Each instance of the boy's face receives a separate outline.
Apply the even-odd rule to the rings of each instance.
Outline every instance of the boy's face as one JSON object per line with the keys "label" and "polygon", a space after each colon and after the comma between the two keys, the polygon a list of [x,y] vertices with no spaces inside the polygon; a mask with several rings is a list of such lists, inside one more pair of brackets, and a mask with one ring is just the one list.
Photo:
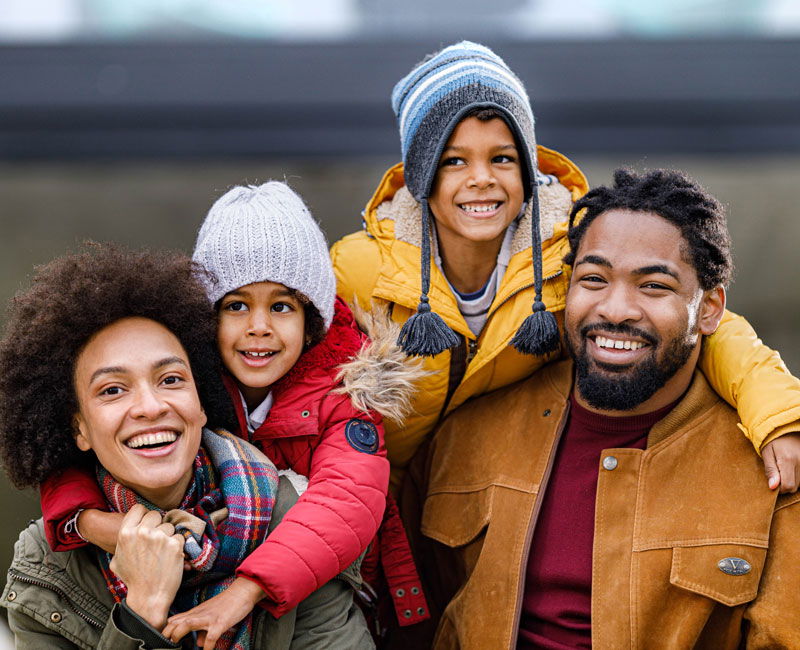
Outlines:
{"label": "boy's face", "polygon": [[467,117],[456,126],[442,154],[432,194],[429,202],[436,224],[440,244],[446,249],[449,244],[500,242],[507,227],[520,213],[524,197],[520,156],[513,135],[503,120],[498,118],[482,121],[475,117]]}
{"label": "boy's face", "polygon": [[271,386],[288,372],[298,360],[304,348],[305,334],[305,319],[303,305],[284,285],[270,282],[261,282],[246,285],[225,295],[220,302],[217,340],[223,363],[236,381],[249,407],[253,408],[266,398]]}

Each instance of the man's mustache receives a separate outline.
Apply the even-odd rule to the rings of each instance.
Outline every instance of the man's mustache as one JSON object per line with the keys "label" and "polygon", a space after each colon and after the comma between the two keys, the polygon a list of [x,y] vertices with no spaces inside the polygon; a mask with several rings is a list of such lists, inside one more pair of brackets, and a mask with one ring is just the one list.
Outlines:
{"label": "man's mustache", "polygon": [[591,331],[597,334],[611,334],[626,335],[644,340],[652,346],[656,346],[661,341],[658,337],[642,329],[623,323],[618,324],[607,322],[596,322],[582,327],[580,331],[581,337],[585,339]]}

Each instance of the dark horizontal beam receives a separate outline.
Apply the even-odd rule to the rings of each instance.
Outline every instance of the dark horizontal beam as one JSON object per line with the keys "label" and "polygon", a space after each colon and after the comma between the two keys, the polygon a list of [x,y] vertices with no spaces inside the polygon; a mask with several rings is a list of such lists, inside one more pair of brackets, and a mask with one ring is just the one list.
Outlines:
{"label": "dark horizontal beam", "polygon": [[[0,158],[278,156],[390,154],[397,151],[397,134],[388,101],[392,86],[423,55],[438,48],[440,43],[399,41],[297,44],[247,42],[87,44],[0,47]],[[800,40],[704,40],[517,41],[491,43],[528,86],[536,115],[539,140],[570,152],[798,152],[800,143]]]}

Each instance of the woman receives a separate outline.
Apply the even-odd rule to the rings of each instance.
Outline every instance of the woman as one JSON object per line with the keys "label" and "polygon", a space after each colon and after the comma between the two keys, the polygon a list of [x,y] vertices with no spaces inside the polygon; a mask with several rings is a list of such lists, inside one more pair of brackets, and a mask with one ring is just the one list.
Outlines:
{"label": "woman", "polygon": [[[236,567],[263,539],[298,496],[287,479],[280,479],[273,464],[252,446],[230,434],[203,429],[206,422],[225,423],[230,420],[219,376],[214,317],[190,260],[179,254],[129,253],[113,246],[99,245],[88,251],[56,260],[40,270],[31,289],[15,298],[6,335],[0,345],[0,451],[7,473],[18,487],[34,486],[57,471],[79,464],[92,464],[111,511],[127,512],[113,557],[94,546],[55,554],[48,549],[40,520],[21,533],[2,600],[19,647],[144,648],[177,647],[161,634],[171,613],[184,611],[227,588]],[[289,614],[277,620],[258,608],[235,628],[217,638],[200,638],[207,648],[372,647],[367,628],[348,591],[359,581],[357,572],[328,583]]]}

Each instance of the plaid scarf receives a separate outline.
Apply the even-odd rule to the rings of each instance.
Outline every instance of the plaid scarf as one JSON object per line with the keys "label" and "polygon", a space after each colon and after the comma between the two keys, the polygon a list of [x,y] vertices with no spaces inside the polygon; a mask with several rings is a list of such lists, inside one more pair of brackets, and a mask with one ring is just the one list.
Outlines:
{"label": "plaid scarf", "polygon": [[[235,569],[266,537],[277,490],[278,477],[276,468],[261,452],[245,441],[227,432],[203,429],[202,444],[194,463],[194,477],[179,508],[162,514],[185,537],[184,552],[193,569],[185,574],[170,610],[171,614],[186,611],[223,591],[235,578]],[[97,472],[98,481],[112,510],[124,513],[138,502],[153,510],[158,508],[128,488],[117,482],[103,467],[98,465]],[[222,636],[217,647],[227,650],[248,650],[252,638],[253,622],[251,613],[237,626]],[[127,587],[110,569],[111,554],[99,550],[101,568],[109,590],[117,603],[127,595]]]}

